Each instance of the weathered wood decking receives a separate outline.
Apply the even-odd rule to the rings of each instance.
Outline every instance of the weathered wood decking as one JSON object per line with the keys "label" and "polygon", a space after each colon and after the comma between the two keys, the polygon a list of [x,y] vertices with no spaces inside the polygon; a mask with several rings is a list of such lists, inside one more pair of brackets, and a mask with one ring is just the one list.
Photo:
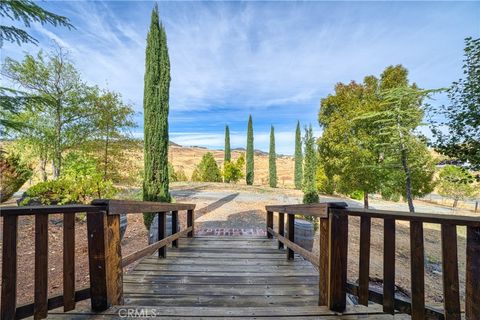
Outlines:
{"label": "weathered wood decking", "polygon": [[129,274],[124,276],[124,306],[111,308],[101,313],[76,310],[67,313],[51,311],[48,317],[65,319],[112,318],[123,318],[144,313],[154,318],[183,319],[187,318],[220,319],[260,319],[264,318],[275,319],[364,319],[410,319],[405,315],[385,315],[378,307],[349,306],[346,312],[341,315],[334,313],[327,308],[318,306],[318,272],[312,264],[299,256],[295,256],[295,260],[287,260],[285,250],[279,250],[277,241],[265,238],[200,237],[179,239],[179,248],[169,249],[166,259],[158,257],[157,253],[143,260]]}

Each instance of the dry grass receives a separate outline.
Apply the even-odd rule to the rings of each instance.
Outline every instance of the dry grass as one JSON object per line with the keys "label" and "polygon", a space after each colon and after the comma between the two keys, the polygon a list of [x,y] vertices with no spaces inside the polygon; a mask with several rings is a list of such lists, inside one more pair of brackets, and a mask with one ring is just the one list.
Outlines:
{"label": "dry grass", "polygon": [[[169,159],[176,170],[183,170],[189,180],[197,164],[199,164],[204,154],[211,152],[220,168],[223,168],[224,158],[224,154],[223,150],[214,150],[197,147],[183,147],[174,145],[169,147]],[[140,146],[124,151],[126,160],[119,171],[123,173],[123,179],[128,180],[132,173],[140,173],[143,169],[143,151]],[[277,159],[277,165],[278,187],[294,188],[294,183],[293,177],[294,171],[294,158],[291,156],[279,156]],[[255,173],[254,185],[268,185],[268,154],[257,154],[254,157]],[[232,151],[232,160],[238,159],[243,152],[239,151]],[[244,178],[238,184],[245,184]]]}

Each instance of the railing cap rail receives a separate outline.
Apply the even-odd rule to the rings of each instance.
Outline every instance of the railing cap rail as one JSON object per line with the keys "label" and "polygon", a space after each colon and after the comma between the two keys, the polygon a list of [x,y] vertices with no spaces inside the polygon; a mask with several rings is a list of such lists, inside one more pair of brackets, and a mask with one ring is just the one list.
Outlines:
{"label": "railing cap rail", "polygon": [[343,202],[330,202],[328,203],[304,204],[282,205],[267,205],[265,210],[272,212],[276,212],[288,214],[299,214],[307,216],[328,217],[328,208],[336,208],[343,209],[348,207],[347,203]]}
{"label": "railing cap rail", "polygon": [[107,207],[108,214],[113,215],[119,214],[134,213],[149,213],[164,212],[186,210],[194,210],[196,204],[174,203],[155,202],[149,201],[140,201],[105,199],[97,199],[92,201],[92,205],[98,205]]}
{"label": "railing cap rail", "polygon": [[0,216],[4,217],[5,216],[15,215],[18,216],[28,215],[43,214],[50,214],[71,213],[92,212],[105,211],[107,206],[99,205],[93,205],[73,204],[71,205],[50,205],[28,206],[10,206],[0,207]]}
{"label": "railing cap rail", "polygon": [[372,218],[389,219],[409,221],[417,221],[426,223],[445,224],[459,225],[480,227],[480,217],[457,215],[425,213],[398,212],[400,211],[355,208],[350,207],[344,210],[345,213],[351,216],[367,216]]}

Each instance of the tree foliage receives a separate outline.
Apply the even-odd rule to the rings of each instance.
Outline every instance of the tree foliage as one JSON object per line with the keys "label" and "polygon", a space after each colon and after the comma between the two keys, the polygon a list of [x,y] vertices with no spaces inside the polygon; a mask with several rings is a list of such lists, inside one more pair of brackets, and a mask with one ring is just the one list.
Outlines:
{"label": "tree foliage", "polygon": [[224,163],[224,169],[223,171],[224,181],[234,182],[235,183],[239,181],[244,176],[243,171],[244,173],[245,159],[243,154],[235,161],[229,161]]}
{"label": "tree foliage", "polygon": [[[168,156],[168,145],[169,141],[168,128],[169,99],[170,75],[170,63],[165,30],[159,21],[158,7],[156,5],[152,11],[150,28],[147,36],[146,59],[146,64],[144,82],[144,165],[143,200],[150,201],[171,202],[171,197],[169,191]],[[154,216],[153,214],[144,214],[144,223],[148,229]]]}
{"label": "tree foliage", "polygon": [[25,111],[16,115],[24,124],[25,132],[20,135],[29,140],[29,134],[35,134],[33,143],[42,142],[47,144],[48,152],[42,152],[42,161],[46,161],[46,157],[52,160],[54,178],[58,178],[61,173],[62,161],[66,150],[84,142],[93,134],[92,118],[94,113],[93,99],[95,95],[94,88],[87,86],[81,79],[79,73],[69,59],[68,54],[63,48],[56,46],[52,51],[46,54],[41,51],[35,56],[27,54],[22,61],[6,58],[2,74],[21,87],[29,96],[41,98],[37,100],[30,100]]}
{"label": "tree foliage", "polygon": [[16,192],[24,185],[27,180],[31,178],[33,172],[29,165],[22,160],[18,154],[12,153],[8,154],[0,149],[0,203],[4,202],[11,198],[15,192]]}
{"label": "tree foliage", "polygon": [[[28,28],[33,23],[37,22],[43,25],[49,24],[55,26],[62,26],[71,29],[73,27],[68,18],[55,14],[44,9],[37,5],[34,1],[24,0],[9,1],[0,1],[0,15],[3,21],[8,19],[12,21],[18,21]],[[3,47],[3,42],[6,41],[14,43],[16,42],[19,45],[23,43],[32,43],[36,44],[39,42],[25,30],[11,25],[0,25],[0,48]]]}
{"label": "tree foliage", "polygon": [[1,72],[24,90],[23,95],[16,97],[14,91],[9,99],[4,100],[7,104],[16,102],[24,104],[22,108],[18,108],[9,115],[9,121],[22,124],[15,128],[8,128],[9,135],[13,137],[20,146],[30,149],[39,161],[42,180],[47,181],[47,162],[52,161],[54,179],[60,178],[64,155],[72,149],[96,152],[99,148],[102,154],[104,167],[104,178],[113,173],[112,161],[122,161],[122,146],[118,143],[112,144],[128,137],[128,128],[133,127],[134,123],[131,118],[133,111],[132,107],[124,103],[118,93],[105,90],[101,90],[97,87],[89,86],[84,82],[63,48],[57,46],[50,52],[46,54],[42,50],[36,55],[27,55],[21,62],[7,58]]}
{"label": "tree foliage", "polygon": [[469,37],[465,39],[465,49],[463,69],[464,78],[453,83],[447,92],[450,104],[433,110],[442,116],[440,121],[435,121],[432,130],[437,140],[434,144],[435,148],[440,152],[451,157],[458,159],[464,162],[468,162],[473,169],[480,170],[480,62],[480,38],[474,39]]}
{"label": "tree foliage", "polygon": [[302,188],[303,168],[303,158],[302,147],[301,132],[300,123],[298,120],[296,128],[295,141],[295,152],[294,157],[295,161],[294,170],[294,179],[295,189],[301,190],[300,189]]}
{"label": "tree foliage", "polygon": [[120,94],[112,91],[103,90],[97,93],[94,102],[93,125],[95,129],[94,134],[92,137],[95,141],[100,143],[103,155],[102,168],[104,179],[117,175],[114,164],[114,162],[122,159],[121,153],[123,152],[122,144],[116,142],[130,139],[129,129],[136,126],[132,118],[134,114],[133,107],[124,103]]}
{"label": "tree foliage", "polygon": [[379,191],[382,177],[379,173],[380,152],[372,147],[374,143],[369,132],[369,128],[357,125],[356,119],[360,115],[378,108],[378,104],[375,98],[378,84],[378,80],[367,76],[362,84],[354,82],[347,84],[340,83],[335,86],[335,93],[321,100],[321,106],[319,114],[319,123],[324,132],[318,142],[321,167],[320,189],[328,193],[333,193],[334,190],[347,195],[361,190],[365,195],[364,204],[368,208],[368,194]]}
{"label": "tree foliage", "polygon": [[[407,201],[410,212],[414,212],[413,198],[417,195],[424,195],[432,190],[433,168],[428,168],[428,163],[431,158],[428,152],[426,143],[416,134],[415,130],[421,125],[424,113],[423,101],[430,96],[431,90],[420,90],[414,85],[403,85],[382,91],[381,110],[369,113],[359,117],[359,121],[364,121],[371,124],[372,133],[378,141],[377,146],[383,153],[386,158],[383,167],[389,168],[392,178],[396,176],[404,181],[402,194]],[[414,190],[413,171],[426,173],[424,181],[418,181],[417,188]],[[424,156],[425,163],[418,163],[420,153]],[[419,167],[414,169],[414,163]],[[405,71],[405,80],[408,84]]]}
{"label": "tree foliage", "polygon": [[447,165],[441,169],[439,173],[437,189],[439,194],[454,200],[453,207],[457,207],[458,201],[470,198],[476,195],[479,191],[479,187],[474,176],[465,169],[459,166]]}
{"label": "tree foliage", "polygon": [[222,182],[222,175],[218,165],[217,164],[212,153],[208,152],[204,154],[200,162],[195,169],[192,175],[192,181],[207,182]]}
{"label": "tree foliage", "polygon": [[304,194],[303,199],[303,203],[307,204],[312,203],[319,203],[319,198],[316,183],[316,175],[317,167],[318,163],[316,146],[315,142],[315,138],[313,134],[313,129],[311,125],[309,126],[311,127],[305,128],[304,145],[305,154],[304,161],[304,169],[303,182],[302,189]]}
{"label": "tree foliage", "polygon": [[409,202],[410,210],[414,211],[412,197],[424,195],[432,190],[433,184],[434,163],[424,140],[415,130],[421,125],[425,107],[423,102],[433,91],[418,89],[416,85],[408,83],[407,70],[399,65],[387,67],[379,78],[367,76],[362,83],[336,84],[335,93],[322,100],[319,115],[319,122],[324,131],[319,141],[319,150],[322,168],[317,178],[325,185],[320,187],[324,190],[335,191],[348,195],[364,193],[364,206],[368,208],[368,193],[380,193],[386,198],[397,199],[402,196]]}
{"label": "tree foliage", "polygon": [[273,188],[277,188],[277,174],[276,161],[275,140],[274,128],[275,127],[271,126],[270,137],[269,158],[269,186]]}
{"label": "tree foliage", "polygon": [[246,160],[246,184],[251,186],[254,182],[254,140],[253,131],[252,116],[250,115],[249,117],[247,131],[247,137]]}

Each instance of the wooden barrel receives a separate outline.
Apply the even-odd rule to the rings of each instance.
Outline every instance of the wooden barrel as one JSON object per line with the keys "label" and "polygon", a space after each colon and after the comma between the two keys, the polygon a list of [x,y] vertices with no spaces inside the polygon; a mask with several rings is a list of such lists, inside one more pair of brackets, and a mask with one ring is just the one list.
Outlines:
{"label": "wooden barrel", "polygon": [[[305,220],[296,218],[295,221],[294,242],[302,247],[307,250],[311,251],[313,247],[314,239],[315,232],[313,223]],[[287,228],[285,228],[285,235],[288,236]]]}
{"label": "wooden barrel", "polygon": [[[148,243],[151,244],[157,241],[158,233],[158,215],[155,215],[155,216],[150,227]],[[172,234],[172,219],[171,214],[167,214],[166,219],[166,231],[168,237]],[[180,225],[177,226],[177,231],[180,231]]]}

